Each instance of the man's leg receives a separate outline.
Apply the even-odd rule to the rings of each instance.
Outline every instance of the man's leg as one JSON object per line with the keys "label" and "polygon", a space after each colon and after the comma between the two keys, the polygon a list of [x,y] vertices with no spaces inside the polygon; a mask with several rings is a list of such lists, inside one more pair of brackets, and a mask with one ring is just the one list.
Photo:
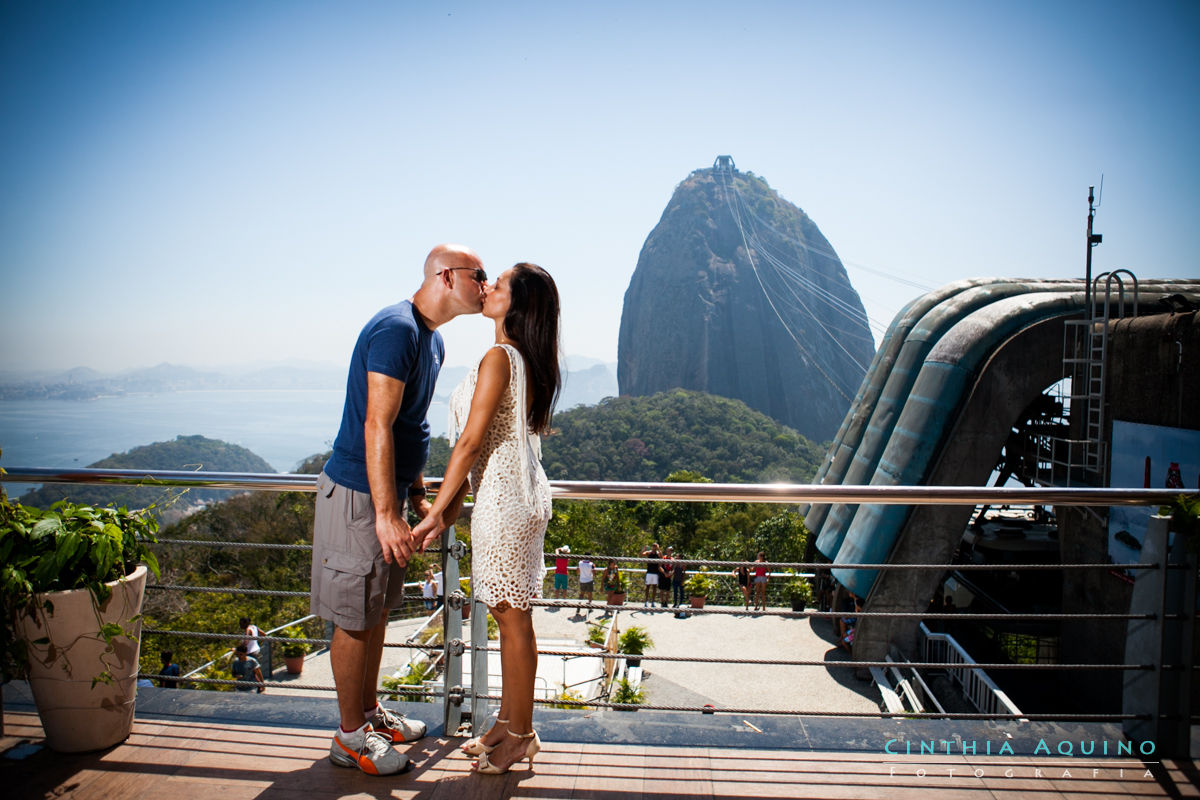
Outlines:
{"label": "man's leg", "polygon": [[[335,626],[330,649],[330,658],[336,690],[342,730],[348,732],[358,729],[365,723],[363,696],[371,640],[378,627],[363,631],[351,631]],[[378,658],[374,661],[378,669]]]}
{"label": "man's leg", "polygon": [[369,638],[366,644],[364,670],[362,680],[362,704],[360,708],[364,710],[374,709],[378,702],[377,688],[379,679],[379,672],[388,621],[386,610],[379,623],[369,631]]}

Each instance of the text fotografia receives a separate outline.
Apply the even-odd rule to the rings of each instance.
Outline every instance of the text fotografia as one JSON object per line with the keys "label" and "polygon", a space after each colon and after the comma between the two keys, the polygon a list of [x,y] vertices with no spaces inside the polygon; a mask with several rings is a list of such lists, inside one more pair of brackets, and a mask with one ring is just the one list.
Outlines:
{"label": "text fotografia", "polygon": [[[884,744],[883,751],[891,755],[1017,755],[1010,741],[974,740],[924,740],[914,741],[891,739]],[[1152,740],[1139,742],[1096,740],[1063,740],[1053,743],[1053,747],[1044,739],[1039,739],[1032,755],[1091,756],[1152,756],[1157,748]]]}
{"label": "text fotografia", "polygon": [[1119,779],[1139,777],[1153,779],[1153,774],[1148,768],[1128,769],[1123,767],[1115,768],[1085,768],[1078,766],[1071,768],[1054,768],[1043,766],[1006,767],[1002,769],[988,770],[981,767],[947,767],[943,766],[911,769],[898,768],[894,765],[889,766],[889,777],[903,776],[914,776],[918,778],[935,777],[939,778],[970,777],[978,778],[991,777],[1047,779],[1072,779],[1077,777],[1104,778],[1115,778]]}

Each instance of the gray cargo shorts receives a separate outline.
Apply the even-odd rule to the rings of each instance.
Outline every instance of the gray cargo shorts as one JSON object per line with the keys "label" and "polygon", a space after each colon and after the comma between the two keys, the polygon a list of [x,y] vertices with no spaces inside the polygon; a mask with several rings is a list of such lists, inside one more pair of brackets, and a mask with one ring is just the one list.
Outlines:
{"label": "gray cargo shorts", "polygon": [[373,628],[389,610],[399,605],[402,595],[406,568],[385,562],[375,531],[375,511],[369,494],[353,490],[338,484],[322,472],[318,477],[313,539],[310,611],[348,631],[363,631]]}

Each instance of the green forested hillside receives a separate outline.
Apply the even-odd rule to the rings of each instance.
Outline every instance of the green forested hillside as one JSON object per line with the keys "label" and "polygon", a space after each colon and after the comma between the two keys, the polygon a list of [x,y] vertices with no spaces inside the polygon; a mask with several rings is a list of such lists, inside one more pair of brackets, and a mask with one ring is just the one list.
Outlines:
{"label": "green forested hillside", "polygon": [[[197,435],[177,437],[174,441],[158,442],[134,448],[127,452],[115,454],[89,465],[89,468],[250,472],[255,473],[275,473],[274,469],[264,460],[244,447]],[[180,508],[227,498],[235,492],[228,490],[192,489],[182,492],[161,487],[70,485],[47,484],[39,489],[28,492],[19,499],[23,504],[44,507],[67,497],[77,502],[101,505],[110,503],[139,508],[155,504],[161,511],[173,505]]]}
{"label": "green forested hillside", "polygon": [[619,397],[556,414],[553,421],[555,434],[543,439],[543,464],[550,480],[662,481],[674,471],[691,470],[718,482],[805,482],[813,477],[825,450],[789,428],[735,400],[693,391],[674,390],[647,397]]}
{"label": "green forested hillside", "polygon": [[[543,461],[551,479],[705,482],[809,481],[824,451],[800,435],[736,401],[695,392],[671,391],[650,397],[609,399],[596,406],[576,408],[554,416],[555,433],[543,440]],[[726,560],[752,559],[760,549],[773,561],[796,561],[804,559],[808,533],[801,518],[789,507],[769,504],[602,501],[556,501],[546,537],[547,550],[567,543],[574,553],[635,557],[653,540],[688,557]],[[313,494],[254,492],[214,504],[161,531],[160,539],[298,544],[311,542]],[[267,550],[186,545],[159,545],[164,583],[307,592],[311,556],[304,550]],[[266,630],[307,613],[307,599],[200,593],[156,592],[147,594],[146,617],[149,627],[231,633],[244,613]],[[228,649],[229,642],[161,636],[143,650],[143,668],[154,671],[158,649],[170,647],[184,668],[194,668]],[[450,453],[446,439],[433,440],[426,475],[442,476]],[[409,576],[419,576],[438,556],[429,553],[410,564]],[[330,453],[308,458],[297,471],[318,473]],[[469,513],[455,526],[458,538],[471,542]],[[251,465],[224,469],[266,470]],[[460,565],[466,574],[470,569],[469,558]]]}

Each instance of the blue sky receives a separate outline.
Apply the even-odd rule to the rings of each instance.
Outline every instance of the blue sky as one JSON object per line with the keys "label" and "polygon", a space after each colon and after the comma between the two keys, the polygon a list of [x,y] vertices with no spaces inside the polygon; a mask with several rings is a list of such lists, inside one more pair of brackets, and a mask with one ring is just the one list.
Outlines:
{"label": "blue sky", "polygon": [[[519,260],[536,260],[557,276],[563,298],[565,352],[614,361],[622,299],[640,249],[680,180],[726,153],[808,213],[839,252],[878,332],[918,289],[974,276],[1082,277],[1087,188],[1105,176],[1095,271],[1126,267],[1143,277],[1200,277],[1193,241],[1199,211],[1200,5],[1194,2],[753,2],[724,3],[78,2],[6,0],[0,17],[0,370],[86,366],[109,370],[171,362],[203,366],[288,360],[344,363],[360,326],[377,308],[411,295],[425,252],[440,240],[475,246],[493,274]],[[487,321],[459,319],[445,327],[449,364],[472,364],[491,337]]]}

